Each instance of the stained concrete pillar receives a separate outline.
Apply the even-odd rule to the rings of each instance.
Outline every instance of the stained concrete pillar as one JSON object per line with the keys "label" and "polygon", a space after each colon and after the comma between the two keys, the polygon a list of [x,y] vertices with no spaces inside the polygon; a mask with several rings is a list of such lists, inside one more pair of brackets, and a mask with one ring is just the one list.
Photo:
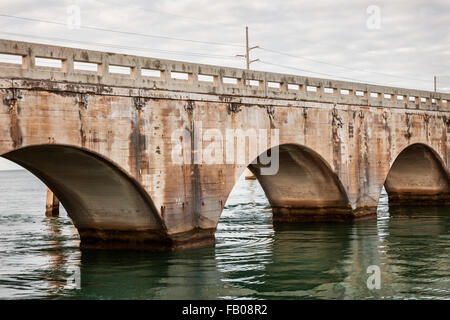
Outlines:
{"label": "stained concrete pillar", "polygon": [[52,217],[59,216],[59,200],[49,188],[47,188],[46,203],[46,213],[45,213],[47,217]]}

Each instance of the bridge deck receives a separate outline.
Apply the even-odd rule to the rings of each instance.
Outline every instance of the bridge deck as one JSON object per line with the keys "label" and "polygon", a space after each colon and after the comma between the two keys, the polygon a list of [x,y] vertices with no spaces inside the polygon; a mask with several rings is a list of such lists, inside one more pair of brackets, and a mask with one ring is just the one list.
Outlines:
{"label": "bridge deck", "polygon": [[[40,81],[45,80],[70,83],[78,83],[116,87],[139,88],[206,94],[223,95],[232,99],[238,97],[249,97],[301,101],[315,101],[353,105],[441,111],[450,111],[450,94],[350,82],[266,72],[151,58],[71,48],[5,40],[0,40],[0,54],[19,56],[22,63],[0,63],[0,77],[11,79],[32,79]],[[36,59],[50,59],[61,67],[56,68],[36,65]],[[130,96],[141,96],[139,92],[130,92]],[[119,69],[120,74],[112,72]]]}

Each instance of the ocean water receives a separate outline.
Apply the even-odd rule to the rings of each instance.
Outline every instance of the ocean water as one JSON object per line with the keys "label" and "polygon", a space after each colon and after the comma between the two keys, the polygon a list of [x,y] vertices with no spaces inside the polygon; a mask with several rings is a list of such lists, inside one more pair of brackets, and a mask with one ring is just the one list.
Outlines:
{"label": "ocean water", "polygon": [[[450,209],[439,207],[389,209],[386,194],[381,196],[377,218],[353,223],[272,225],[271,212],[259,183],[241,179],[234,189],[221,216],[216,235],[216,247],[174,252],[80,250],[78,233],[63,208],[58,218],[45,218],[45,186],[27,171],[0,171],[0,299],[450,299]],[[378,289],[376,279],[380,280]]]}

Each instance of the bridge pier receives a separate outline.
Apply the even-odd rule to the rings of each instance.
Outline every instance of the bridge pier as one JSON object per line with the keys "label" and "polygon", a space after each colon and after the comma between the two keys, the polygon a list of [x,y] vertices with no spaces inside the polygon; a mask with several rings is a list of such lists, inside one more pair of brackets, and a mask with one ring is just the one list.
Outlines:
{"label": "bridge pier", "polygon": [[84,229],[78,229],[80,237],[80,247],[88,249],[121,249],[144,250],[162,251],[211,247],[215,245],[215,229],[203,229],[197,228],[186,232],[169,235],[163,232],[158,232],[154,230],[126,230],[128,231],[114,230]]}
{"label": "bridge pier", "polygon": [[47,217],[54,217],[59,216],[59,200],[53,192],[48,188],[47,187],[46,202],[46,211],[45,213]]}
{"label": "bridge pier", "polygon": [[366,208],[362,210],[353,210],[348,207],[300,207],[296,208],[280,207],[272,207],[273,223],[309,222],[338,222],[355,221],[373,217],[376,217],[376,207]]}
{"label": "bridge pier", "polygon": [[431,194],[419,193],[399,193],[391,192],[388,196],[389,206],[395,207],[398,206],[445,206],[450,205],[450,194],[446,193]]}

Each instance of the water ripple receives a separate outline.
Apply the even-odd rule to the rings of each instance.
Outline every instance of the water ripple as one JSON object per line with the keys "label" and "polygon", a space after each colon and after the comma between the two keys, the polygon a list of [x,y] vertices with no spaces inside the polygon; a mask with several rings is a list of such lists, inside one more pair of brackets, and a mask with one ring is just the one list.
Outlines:
{"label": "water ripple", "polygon": [[[64,211],[59,218],[44,218],[45,186],[26,172],[0,172],[1,183],[0,216],[0,298],[7,299],[25,298],[70,299],[322,299],[450,299],[450,211],[445,208],[402,208],[389,211],[387,194],[381,195],[377,219],[344,224],[302,224],[272,225],[271,213],[263,191],[256,181],[241,181],[237,184],[224,209],[216,233],[216,247],[175,252],[93,251],[80,250],[78,234]],[[378,265],[381,271],[381,290],[367,289],[367,268],[371,265]],[[71,282],[79,272],[79,284]]]}

